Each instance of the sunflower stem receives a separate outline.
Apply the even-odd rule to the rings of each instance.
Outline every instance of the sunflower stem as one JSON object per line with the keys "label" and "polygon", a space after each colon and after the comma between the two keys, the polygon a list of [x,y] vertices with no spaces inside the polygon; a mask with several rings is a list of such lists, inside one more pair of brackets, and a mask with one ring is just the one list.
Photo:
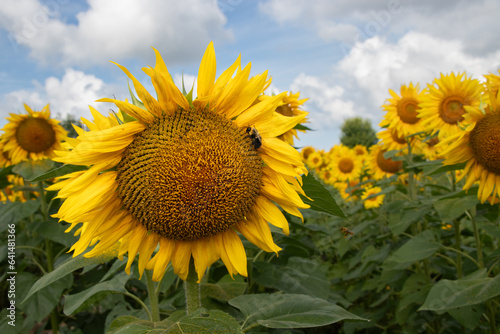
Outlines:
{"label": "sunflower stem", "polygon": [[[47,223],[49,218],[48,210],[48,206],[46,201],[45,190],[43,186],[43,181],[38,182],[38,186],[40,194],[41,207],[41,211],[44,222]],[[47,272],[52,272],[54,269],[54,262],[52,242],[46,238],[45,241],[45,249],[47,265]],[[59,322],[57,310],[57,305],[52,311],[50,315],[50,319],[52,328],[52,332],[55,334],[59,334]]]}
{"label": "sunflower stem", "polygon": [[147,286],[147,289],[150,303],[151,313],[151,321],[154,322],[159,322],[160,320],[159,308],[158,301],[158,295],[156,294],[156,290],[155,283],[152,279],[152,272],[149,270],[145,270],[145,274]]}
{"label": "sunflower stem", "polygon": [[[452,222],[454,223],[455,237],[455,245],[456,249],[460,251],[461,247],[461,239],[460,222],[457,218]],[[462,268],[462,257],[460,253],[457,253],[457,257],[455,265],[456,265],[457,274],[457,278],[459,279],[463,277]]]}
{"label": "sunflower stem", "polygon": [[186,311],[187,315],[191,314],[199,308],[201,307],[200,296],[200,287],[198,283],[197,284],[198,279],[197,274],[195,269],[194,260],[193,258],[190,259],[188,276],[184,282],[185,293],[186,299]]}
{"label": "sunflower stem", "polygon": [[484,268],[484,263],[481,243],[477,226],[475,219],[475,208],[474,208],[470,211],[474,211],[472,212],[466,211],[467,216],[469,217],[472,223],[474,236],[476,245],[477,258],[480,268]]}
{"label": "sunflower stem", "polygon": [[496,321],[496,314],[495,305],[490,301],[485,303],[489,310],[489,317],[490,333],[493,334],[497,334]]}

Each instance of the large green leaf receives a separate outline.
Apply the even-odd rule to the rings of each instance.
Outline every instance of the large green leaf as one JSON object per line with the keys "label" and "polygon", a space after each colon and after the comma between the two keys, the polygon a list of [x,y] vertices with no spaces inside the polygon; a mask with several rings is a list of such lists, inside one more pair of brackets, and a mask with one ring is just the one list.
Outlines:
{"label": "large green leaf", "polygon": [[184,311],[179,311],[174,313],[168,318],[160,322],[153,323],[130,316],[125,316],[119,317],[112,322],[107,333],[108,334],[177,334],[194,333],[205,334],[224,333],[243,334],[239,323],[232,317],[228,314],[219,310],[206,310],[201,308],[187,316]]}
{"label": "large green leaf", "polygon": [[344,320],[348,320],[369,321],[351,313],[341,307],[319,298],[312,297],[307,295],[293,294],[253,294],[251,295],[243,295],[230,300],[229,304],[239,309],[244,315],[243,329],[244,331],[259,325],[269,328],[304,328],[324,326]]}
{"label": "large green leaf", "polygon": [[428,240],[430,233],[423,232],[423,233],[408,241],[387,258],[384,264],[385,269],[392,270],[403,269],[418,261],[428,258],[434,254],[442,245],[438,242]]}
{"label": "large green leaf", "polygon": [[288,293],[304,294],[327,299],[329,294],[330,283],[327,279],[325,274],[316,262],[298,257],[291,257],[286,266],[278,266],[262,261],[257,261],[253,264],[254,268],[253,277],[254,281],[266,287],[273,288]]}
{"label": "large green leaf", "polygon": [[327,213],[338,217],[347,218],[343,212],[337,204],[329,191],[325,187],[322,183],[315,179],[311,172],[306,176],[302,177],[303,183],[303,189],[306,194],[309,198],[302,196],[301,197],[303,201],[311,206],[311,210]]}
{"label": "large green leaf", "polygon": [[452,309],[479,304],[500,295],[500,275],[493,278],[486,276],[486,270],[483,269],[473,274],[458,280],[449,280],[445,279],[441,280],[435,284],[429,293],[424,303],[419,310],[442,311],[448,311]]}
{"label": "large green leaf", "polygon": [[219,301],[226,302],[235,297],[243,294],[247,287],[247,283],[243,282],[219,282],[215,284],[209,283],[200,283],[200,291],[201,295],[215,299]]}
{"label": "large green leaf", "polygon": [[127,292],[125,288],[125,283],[129,280],[130,276],[124,272],[122,272],[110,279],[110,280],[98,283],[94,285],[90,288],[75,294],[67,296],[65,297],[64,314],[69,315],[81,311],[92,305],[113,292],[123,293]]}
{"label": "large green leaf", "polygon": [[16,165],[12,170],[15,173],[21,175],[25,179],[32,180],[41,175],[47,172],[53,168],[55,163],[54,161],[47,159],[42,160],[38,160],[36,161],[32,160],[24,161]]}
{"label": "large green leaf", "polygon": [[463,196],[456,198],[448,198],[439,200],[433,203],[433,204],[439,215],[441,219],[446,221],[450,221],[462,215],[467,210],[474,208],[479,202],[476,196]]}
{"label": "large green leaf", "polygon": [[76,257],[69,259],[56,268],[51,272],[47,273],[34,283],[22,303],[23,303],[32,295],[38,291],[46,286],[83,267],[89,265],[104,263],[116,257],[117,254],[113,252],[109,252],[95,257],[89,258],[85,258],[82,254]]}
{"label": "large green leaf", "polygon": [[40,206],[40,202],[35,200],[30,200],[23,203],[21,202],[10,202],[0,203],[0,232],[6,230],[9,224],[14,224],[36,212]]}

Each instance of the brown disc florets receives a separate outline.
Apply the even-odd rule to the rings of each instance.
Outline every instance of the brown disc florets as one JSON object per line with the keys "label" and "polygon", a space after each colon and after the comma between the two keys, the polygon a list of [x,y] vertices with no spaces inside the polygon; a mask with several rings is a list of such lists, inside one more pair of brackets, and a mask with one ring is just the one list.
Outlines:
{"label": "brown disc florets", "polygon": [[118,193],[125,207],[133,217],[149,230],[169,239],[178,240],[195,240],[223,232],[242,220],[252,209],[261,187],[262,160],[245,131],[246,128],[239,128],[226,118],[209,111],[193,108],[189,110],[180,109],[172,115],[166,115],[157,119],[130,144],[117,168]]}

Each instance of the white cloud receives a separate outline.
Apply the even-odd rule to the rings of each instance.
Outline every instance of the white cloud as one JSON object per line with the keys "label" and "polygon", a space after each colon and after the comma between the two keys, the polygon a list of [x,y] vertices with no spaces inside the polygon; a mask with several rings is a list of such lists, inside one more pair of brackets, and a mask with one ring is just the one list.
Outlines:
{"label": "white cloud", "polygon": [[315,129],[338,128],[342,123],[344,119],[360,115],[355,110],[353,102],[345,99],[345,89],[337,85],[329,85],[326,81],[321,78],[306,75],[302,73],[295,78],[289,89],[293,92],[300,92],[300,98],[310,98],[302,108],[310,112],[308,117],[310,121],[310,127]]}
{"label": "white cloud", "polygon": [[352,76],[360,87],[368,91],[370,95],[371,103],[378,107],[383,104],[388,95],[388,89],[399,90],[400,84],[420,83],[422,89],[441,73],[460,72],[465,72],[470,76],[477,78],[500,67],[500,51],[482,57],[469,55],[465,52],[463,43],[458,40],[445,40],[420,33],[410,32],[395,43],[388,42],[384,39],[376,37],[359,44],[350,51],[352,52],[335,66],[335,70],[347,76]]}
{"label": "white cloud", "polygon": [[[89,105],[107,114],[110,104],[106,103],[94,103],[95,100],[105,97],[112,97],[114,88],[105,84],[102,80],[93,75],[86,74],[83,72],[68,68],[62,78],[50,77],[46,79],[44,83],[34,82],[34,87],[30,89],[17,90],[4,95],[1,108],[2,112],[2,119],[8,116],[8,113],[24,112],[23,103],[27,104],[35,110],[41,110],[46,104],[50,103],[51,115],[54,117],[59,115],[63,117],[68,114],[71,114],[77,118],[84,117],[88,119],[93,119],[89,110]],[[121,94],[116,98],[124,98],[125,92],[116,92]]]}
{"label": "white cloud", "polygon": [[153,54],[149,46],[155,46],[171,64],[196,59],[212,39],[228,40],[232,38],[232,33],[224,28],[226,18],[217,5],[217,0],[147,0],[143,1],[127,0],[89,0],[87,11],[76,14],[77,24],[69,24],[59,17],[61,8],[67,4],[67,0],[54,0],[42,3],[38,0],[20,0],[4,3],[0,8],[0,23],[9,33],[9,38],[15,49],[18,43],[29,48],[31,57],[43,63],[55,64],[65,66],[87,66],[112,60],[120,60],[126,58],[144,58],[151,59]]}
{"label": "white cloud", "polygon": [[298,0],[266,0],[259,3],[259,10],[281,24],[289,24],[302,27],[308,27],[327,41],[338,40],[353,45],[357,42],[363,42],[370,38],[377,36],[401,36],[411,30],[427,34],[442,39],[454,39],[462,41],[466,52],[477,55],[498,51],[498,36],[497,19],[500,14],[500,2],[496,0],[462,1],[450,0],[430,1],[396,0],[376,0],[372,1],[360,0],[320,0],[316,1]]}

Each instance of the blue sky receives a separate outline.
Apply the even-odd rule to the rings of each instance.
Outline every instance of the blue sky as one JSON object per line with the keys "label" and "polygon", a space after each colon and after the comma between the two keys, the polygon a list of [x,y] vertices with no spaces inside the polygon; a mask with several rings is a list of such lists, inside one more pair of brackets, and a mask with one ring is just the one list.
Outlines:
{"label": "blue sky", "polygon": [[326,150],[339,143],[340,127],[346,118],[360,116],[369,119],[376,130],[383,114],[380,107],[389,96],[388,89],[399,90],[401,84],[418,83],[423,88],[441,73],[463,72],[482,81],[482,75],[500,70],[500,26],[496,23],[500,13],[500,2],[496,0],[461,1],[457,0],[371,0],[257,0],[105,0],[3,0],[0,10],[0,126],[4,125],[7,114],[24,112],[23,102],[38,111],[49,102],[53,116],[71,114],[77,117],[89,117],[88,104],[106,114],[111,105],[93,102],[99,98],[115,96],[120,99],[128,97],[126,76],[110,60],[123,64],[147,87],[147,78],[140,68],[154,64],[153,46],[160,50],[176,82],[184,75],[185,83],[193,84],[203,52],[210,41],[214,41],[219,73],[228,67],[241,53],[243,63],[252,62],[252,75],[268,70],[273,80],[271,90],[300,92],[302,98],[309,98],[302,108],[309,111],[310,127],[315,130],[302,135],[297,146],[311,145]]}

